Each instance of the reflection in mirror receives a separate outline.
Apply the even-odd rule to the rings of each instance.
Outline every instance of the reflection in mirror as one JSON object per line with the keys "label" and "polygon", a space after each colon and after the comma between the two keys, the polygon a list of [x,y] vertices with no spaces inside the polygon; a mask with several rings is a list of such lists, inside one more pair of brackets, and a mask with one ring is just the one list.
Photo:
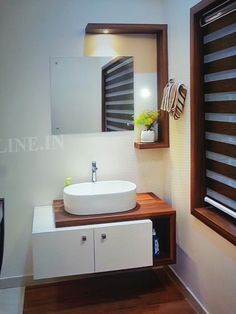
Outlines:
{"label": "reflection in mirror", "polygon": [[84,54],[87,56],[104,56],[108,55],[117,56],[133,56],[134,62],[134,107],[135,115],[137,115],[143,111],[148,110],[157,110],[157,103],[158,95],[157,91],[159,72],[157,68],[157,39],[155,34],[86,34],[85,39],[85,45]]}
{"label": "reflection in mirror", "polygon": [[114,60],[112,57],[76,57],[72,58],[64,57],[51,58],[51,110],[52,134],[63,134],[82,133],[106,131],[122,131],[133,130],[134,101],[133,78],[133,57],[119,57]]}
{"label": "reflection in mirror", "polygon": [[102,72],[102,131],[116,131],[133,130],[134,128],[133,118],[134,114],[134,86],[133,79],[134,75],[133,64],[133,57],[117,57],[103,67]]}
{"label": "reflection in mirror", "polygon": [[97,132],[101,129],[100,113],[101,109],[98,100],[101,94],[99,82],[100,76],[99,71],[101,66],[100,59],[63,57],[56,57],[50,59],[51,89],[51,122],[52,134],[65,134],[86,132],[86,130],[91,130],[91,132]]}
{"label": "reflection in mirror", "polygon": [[[139,35],[86,35],[85,40],[85,49],[84,54],[88,57],[52,57],[50,62],[51,84],[51,112],[52,134],[91,133],[105,131],[110,131],[133,130],[133,115],[137,115],[144,110],[157,110],[157,84],[158,84],[156,39],[155,35]],[[132,63],[133,80],[132,84],[132,77],[121,77],[114,71],[118,71],[119,67],[112,72],[119,77],[115,77],[113,82],[108,80],[108,87],[104,82],[104,69],[119,60],[123,62],[128,62],[129,67]],[[108,53],[112,55],[107,58]]]}

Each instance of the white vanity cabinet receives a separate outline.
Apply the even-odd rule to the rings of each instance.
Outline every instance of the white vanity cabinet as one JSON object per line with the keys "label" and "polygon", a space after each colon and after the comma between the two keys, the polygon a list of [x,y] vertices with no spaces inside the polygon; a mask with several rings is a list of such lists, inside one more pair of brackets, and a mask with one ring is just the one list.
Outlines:
{"label": "white vanity cabinet", "polygon": [[95,252],[95,272],[101,272],[148,266],[153,265],[152,246],[152,224],[151,220],[138,220],[134,221],[130,221],[97,225],[94,230]]}
{"label": "white vanity cabinet", "polygon": [[33,235],[33,270],[35,279],[57,277],[61,276],[74,275],[81,273],[90,273],[94,272],[94,257],[93,234],[93,229],[79,229],[75,230],[63,230],[59,232],[47,232]]}
{"label": "white vanity cabinet", "polygon": [[127,221],[71,227],[55,228],[52,206],[41,206],[35,208],[34,212],[33,229],[32,235],[33,239],[33,267],[34,279],[56,277],[89,273],[110,271],[149,266],[153,266],[152,247],[152,221],[148,219],[142,220]]}

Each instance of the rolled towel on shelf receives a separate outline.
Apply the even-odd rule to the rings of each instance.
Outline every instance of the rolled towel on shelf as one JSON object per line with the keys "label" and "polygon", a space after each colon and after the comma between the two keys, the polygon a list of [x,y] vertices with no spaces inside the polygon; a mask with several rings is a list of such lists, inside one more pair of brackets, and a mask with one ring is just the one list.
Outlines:
{"label": "rolled towel on shelf", "polygon": [[184,84],[176,83],[175,84],[174,80],[170,80],[165,87],[163,92],[163,96],[160,110],[166,111],[176,120],[180,118],[180,116],[183,111],[185,101],[187,92],[187,90]]}

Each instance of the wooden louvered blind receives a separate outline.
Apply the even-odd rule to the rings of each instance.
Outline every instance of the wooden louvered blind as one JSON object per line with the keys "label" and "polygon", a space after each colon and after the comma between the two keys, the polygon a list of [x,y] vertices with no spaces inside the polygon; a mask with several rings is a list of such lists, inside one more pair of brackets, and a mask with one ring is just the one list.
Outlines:
{"label": "wooden louvered blind", "polygon": [[102,71],[103,91],[103,99],[102,112],[103,122],[102,120],[103,127],[103,131],[116,131],[133,130],[134,128],[133,122],[134,108],[134,85],[133,78],[134,74],[133,67],[133,57],[118,57],[109,64],[104,66]]}
{"label": "wooden louvered blind", "polygon": [[203,36],[202,37],[203,42],[204,64],[203,70],[204,74],[204,97],[205,119],[205,137],[206,165],[206,194],[205,201],[225,212],[236,219],[236,11],[235,11],[202,27]]}

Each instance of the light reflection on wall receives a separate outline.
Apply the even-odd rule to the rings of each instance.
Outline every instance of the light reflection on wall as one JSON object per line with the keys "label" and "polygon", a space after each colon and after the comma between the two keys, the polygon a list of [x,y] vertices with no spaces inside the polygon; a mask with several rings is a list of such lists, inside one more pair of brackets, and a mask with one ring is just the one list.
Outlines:
{"label": "light reflection on wall", "polygon": [[115,40],[116,42],[116,38],[114,35],[104,34],[105,35],[101,34],[97,35],[86,35],[85,40],[85,55],[88,56],[113,56],[115,57],[119,55],[118,51],[115,50],[114,45]]}
{"label": "light reflection on wall", "polygon": [[145,87],[143,87],[140,91],[140,96],[145,99],[150,97],[151,95],[150,89]]}

